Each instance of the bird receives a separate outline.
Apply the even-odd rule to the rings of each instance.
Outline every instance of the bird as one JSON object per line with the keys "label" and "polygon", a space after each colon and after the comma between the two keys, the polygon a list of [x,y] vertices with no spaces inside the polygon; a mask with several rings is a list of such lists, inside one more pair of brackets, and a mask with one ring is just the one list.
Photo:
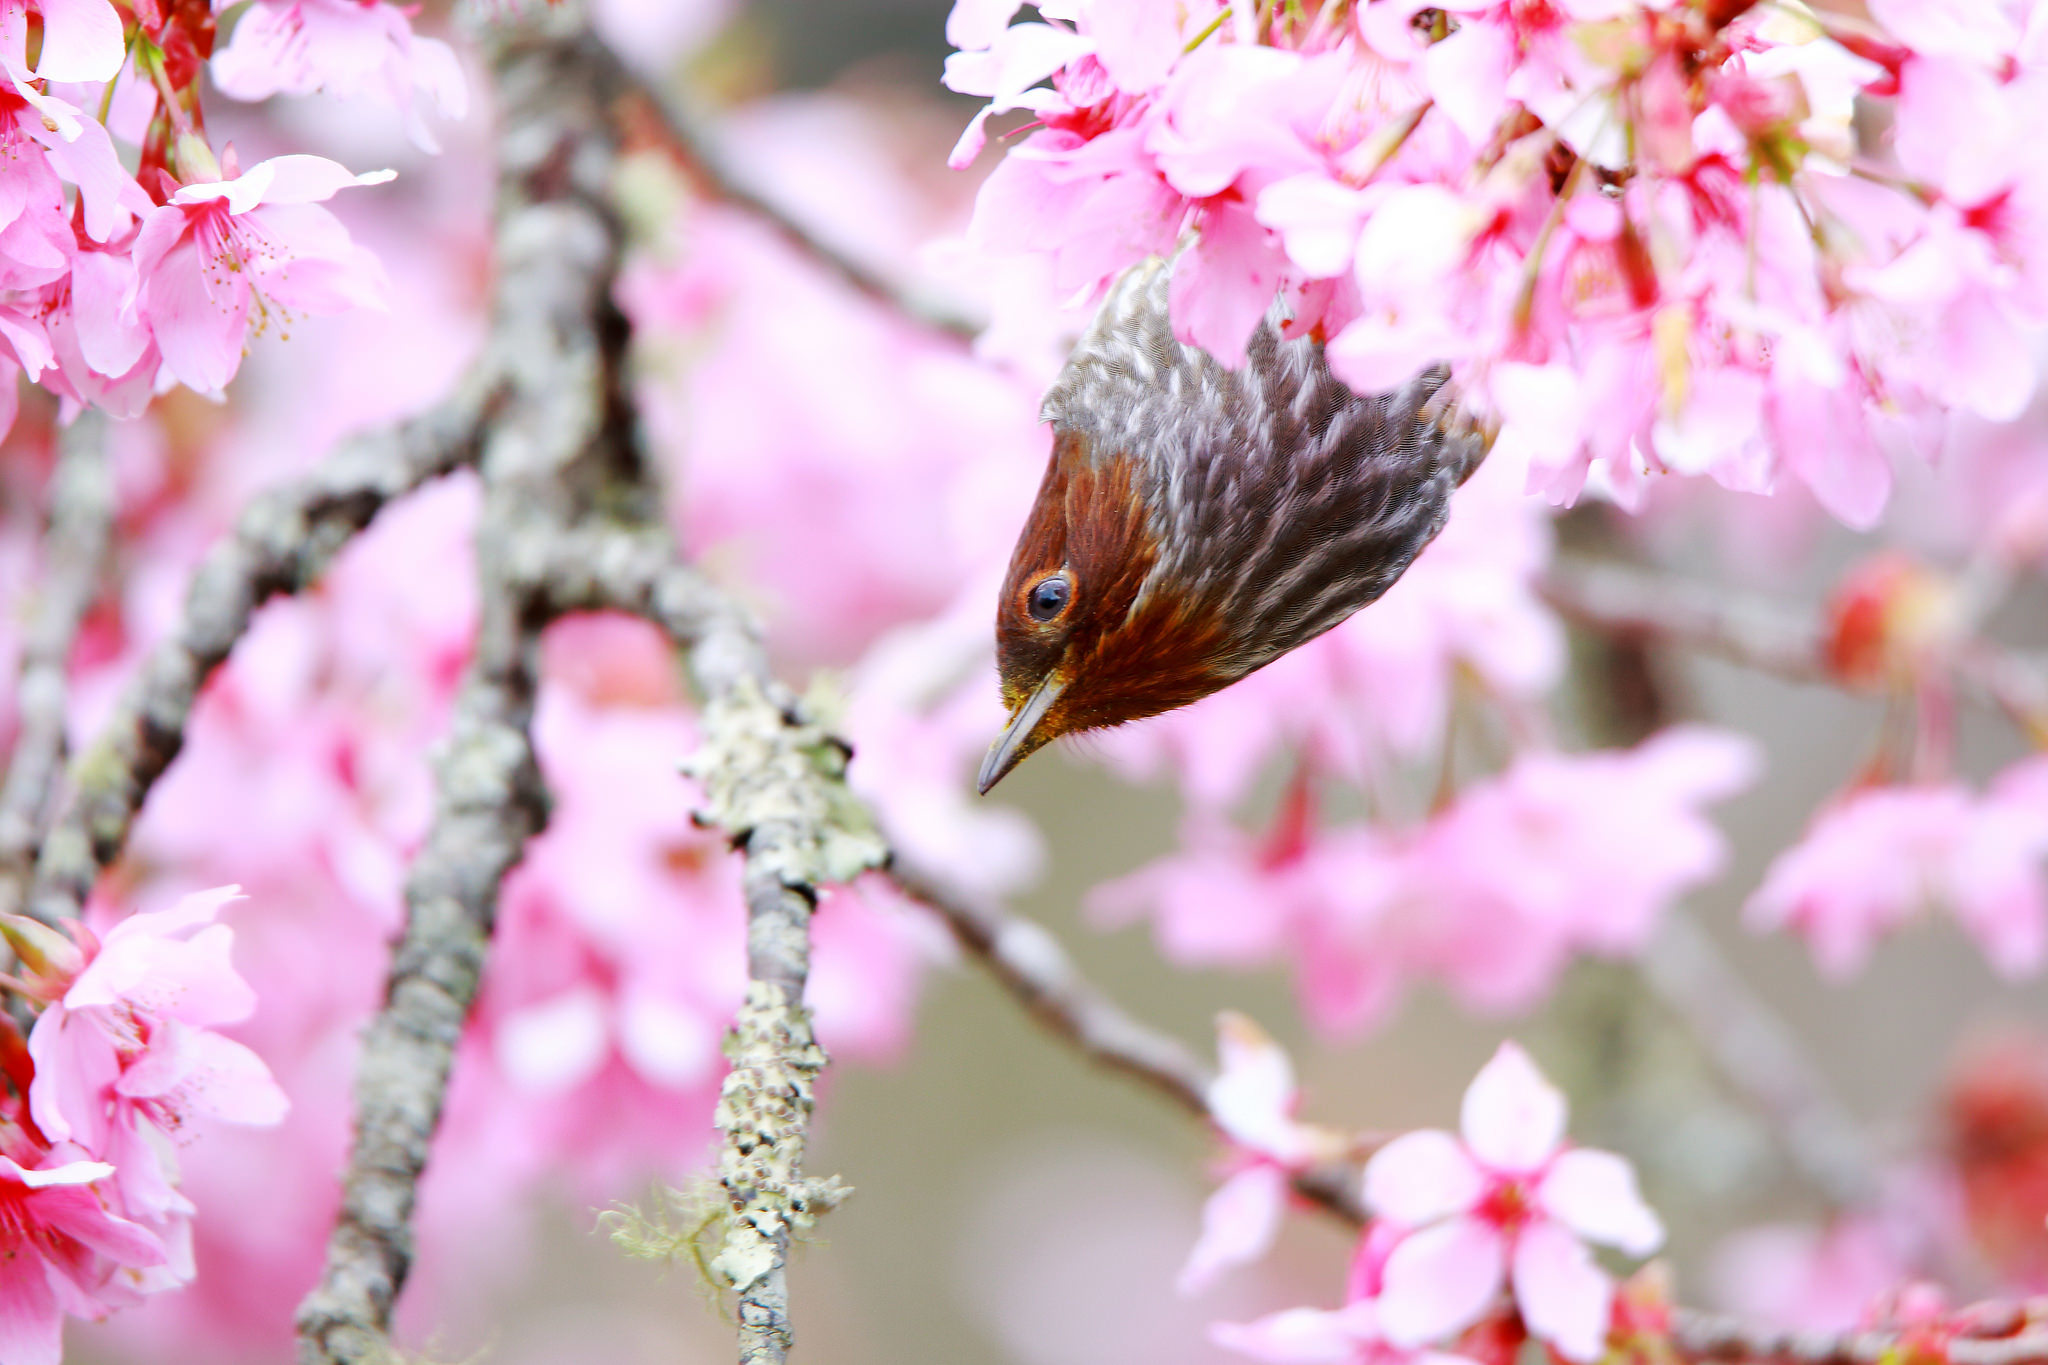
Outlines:
{"label": "bird", "polygon": [[1175,336],[1168,307],[1172,263],[1155,256],[1119,275],[1043,400],[1040,415],[1054,433],[1048,466],[1012,553],[996,609],[997,665],[1008,720],[978,769],[977,788],[983,795],[1028,756],[1060,736],[1117,725],[1189,704],[1246,676],[1331,628],[1384,594],[1443,527],[1452,493],[1485,458],[1492,430],[1460,404],[1447,366],[1422,362],[1413,377],[1389,392],[1360,396],[1331,373],[1320,338],[1286,336],[1285,297],[1277,297],[1250,337],[1244,364],[1234,369]]}

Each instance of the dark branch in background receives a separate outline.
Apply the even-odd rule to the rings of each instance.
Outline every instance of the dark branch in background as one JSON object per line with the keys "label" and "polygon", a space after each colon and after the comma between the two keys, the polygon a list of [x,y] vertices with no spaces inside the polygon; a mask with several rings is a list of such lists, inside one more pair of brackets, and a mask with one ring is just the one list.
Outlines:
{"label": "dark branch in background", "polygon": [[501,119],[496,291],[486,366],[505,378],[506,402],[487,424],[479,464],[485,492],[477,533],[480,615],[478,641],[458,693],[451,729],[435,760],[436,809],[428,837],[407,878],[407,925],[393,958],[385,1001],[366,1034],[355,1086],[356,1130],[323,1276],[298,1313],[301,1365],[360,1365],[387,1360],[391,1309],[410,1268],[417,1185],[439,1123],[455,1052],[482,974],[501,881],[545,820],[546,800],[530,739],[541,629],[549,617],[543,586],[531,579],[528,543],[587,512],[605,472],[625,331],[609,301],[622,243],[607,204],[616,152],[587,56],[564,15],[550,15],[545,31],[508,33],[493,55]]}
{"label": "dark branch in background", "polygon": [[1713,584],[1693,583],[1618,563],[1578,561],[1556,563],[1538,586],[1544,600],[1570,623],[1607,635],[1681,646],[1794,681],[1823,683],[1828,680],[1819,625],[1773,602],[1739,596]]}
{"label": "dark branch in background", "polygon": [[947,300],[927,295],[848,254],[750,183],[687,97],[642,83],[607,54],[617,88],[630,91],[654,110],[660,138],[711,196],[762,220],[797,251],[832,273],[849,287],[917,325],[969,342],[982,332],[984,324]]}
{"label": "dark branch in background", "polygon": [[[1618,563],[1581,561],[1556,563],[1538,586],[1545,601],[1569,622],[1609,637],[1682,647],[1798,683],[1837,682],[1828,665],[1821,622],[1769,600]],[[2037,742],[2048,741],[2048,658],[2019,655],[1984,640],[1969,640],[1946,661],[1971,700],[2000,710]]]}
{"label": "dark branch in background", "polygon": [[474,459],[480,422],[491,403],[492,383],[476,374],[442,406],[394,430],[357,438],[338,449],[303,480],[257,497],[241,514],[232,533],[210,551],[193,577],[180,623],[154,648],[95,741],[74,760],[70,770],[71,790],[40,850],[28,910],[50,924],[76,916],[102,870],[116,858],[149,791],[182,746],[188,720],[199,691],[248,628],[255,610],[274,594],[299,592],[314,582],[338,551],[391,500]]}
{"label": "dark branch in background", "polygon": [[51,485],[51,503],[41,583],[25,632],[16,698],[18,733],[0,790],[0,913],[17,913],[26,897],[65,749],[67,663],[80,623],[97,595],[115,511],[115,494],[108,456],[106,419],[96,411],[86,410],[63,432]]}

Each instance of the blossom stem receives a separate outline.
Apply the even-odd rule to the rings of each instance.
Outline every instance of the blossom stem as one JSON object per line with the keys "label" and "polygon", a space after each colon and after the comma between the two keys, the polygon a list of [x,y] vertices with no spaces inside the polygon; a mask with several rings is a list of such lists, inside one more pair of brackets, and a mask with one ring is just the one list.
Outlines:
{"label": "blossom stem", "polygon": [[1217,14],[1195,37],[1186,43],[1182,49],[1183,55],[1190,54],[1200,47],[1228,21],[1233,17],[1233,7],[1225,6]]}

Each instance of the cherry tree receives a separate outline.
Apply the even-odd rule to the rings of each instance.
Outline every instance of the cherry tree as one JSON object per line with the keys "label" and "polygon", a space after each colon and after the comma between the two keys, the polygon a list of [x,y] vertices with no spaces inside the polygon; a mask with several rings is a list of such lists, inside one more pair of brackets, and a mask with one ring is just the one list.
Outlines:
{"label": "cherry tree", "polygon": [[[398,1304],[458,1304],[538,1190],[596,1209],[623,1252],[683,1263],[729,1299],[746,1362],[792,1351],[791,1251],[859,1184],[805,1164],[827,1066],[887,1063],[915,1044],[921,986],[955,952],[1068,1047],[1145,1086],[1215,1138],[1218,1176],[1175,1286],[1219,1350],[1260,1361],[1503,1365],[1513,1359],[2016,1365],[2048,1359],[2048,1054],[2022,1040],[1977,1054],[1953,1079],[1951,1151],[1884,1157],[1683,901],[1736,878],[1716,806],[1785,774],[1758,738],[1701,717],[1667,680],[1692,654],[1882,703],[1866,748],[1742,890],[1748,931],[1803,939],[1817,982],[1841,982],[1917,920],[1951,919],[1999,979],[2038,980],[2048,953],[2048,670],[2024,629],[2048,564],[2048,436],[2036,399],[2048,272],[2048,8],[2025,0],[1043,0],[954,0],[942,85],[979,103],[890,116],[845,94],[766,96],[707,113],[722,3],[487,4],[447,17],[377,0],[9,0],[0,29],[10,155],[0,167],[0,755],[0,986],[0,1361],[55,1365],[67,1344],[138,1360],[395,1361]],[[1404,1029],[1409,995],[1435,989],[1502,1036],[1440,1127],[1359,1133],[1316,1115],[1271,1021],[1222,1015],[1215,1058],[1125,1007],[1013,903],[1061,853],[1023,807],[972,791],[979,756],[1001,724],[988,617],[1049,447],[1037,400],[1114,279],[1163,258],[1176,336],[1235,366],[1273,301],[1360,394],[1439,364],[1492,447],[1437,539],[1381,602],[1229,688],[1074,754],[1090,784],[1166,785],[1182,830],[1086,894],[1094,920],[1148,930],[1158,971],[1277,972],[1310,1036],[1337,1044]],[[1831,1210],[1825,1226],[1760,1228],[1725,1249],[1739,1287],[1716,1309],[1657,1257],[1670,1233],[1624,1153],[1574,1142],[1565,1093],[1511,1033],[1589,958],[1639,974]],[[1291,1219],[1342,1227],[1352,1260],[1255,1318],[1210,1310],[1208,1295],[1268,1257]],[[1819,611],[1760,585],[1834,526],[1859,537]]]}

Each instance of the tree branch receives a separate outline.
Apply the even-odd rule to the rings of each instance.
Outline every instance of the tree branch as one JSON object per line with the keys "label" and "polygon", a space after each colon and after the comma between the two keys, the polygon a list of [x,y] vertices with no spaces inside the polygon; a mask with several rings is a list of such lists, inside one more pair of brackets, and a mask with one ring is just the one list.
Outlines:
{"label": "tree branch", "polygon": [[88,408],[63,432],[52,482],[43,582],[27,626],[17,693],[18,733],[0,790],[0,913],[17,913],[27,894],[65,746],[67,662],[81,622],[98,592],[115,510],[114,488],[106,447],[106,420]]}
{"label": "tree branch", "polygon": [[[1546,603],[1574,625],[1612,637],[1643,639],[1690,649],[1798,683],[1838,683],[1827,663],[1822,624],[1762,598],[1733,593],[1724,588],[1610,562],[1557,563],[1537,586]],[[2048,743],[2048,658],[2021,656],[1984,640],[1971,640],[1946,660],[1968,697],[2002,711],[2030,738]]]}
{"label": "tree branch", "polygon": [[1566,620],[1585,629],[1612,636],[1639,637],[1715,655],[1751,668],[1799,682],[1827,682],[1819,625],[1773,603],[1615,563],[1582,561],[1555,564],[1537,587],[1544,600]]}
{"label": "tree branch", "polygon": [[[1033,1018],[1098,1064],[1136,1079],[1196,1119],[1215,1123],[1207,1096],[1216,1074],[1177,1038],[1133,1016],[1080,974],[1058,938],[1033,921],[974,901],[946,885],[943,878],[909,860],[897,850],[888,872],[901,891],[939,914],[959,942]],[[1366,1218],[1356,1168],[1342,1162],[1297,1173],[1292,1182],[1297,1196],[1355,1224]],[[1364,1155],[1374,1144],[1361,1142],[1358,1151]]]}
{"label": "tree branch", "polygon": [[592,507],[609,476],[623,371],[624,326],[609,300],[620,252],[619,232],[607,205],[616,151],[588,54],[566,15],[548,14],[533,29],[505,35],[493,55],[501,104],[498,275],[487,363],[507,380],[506,404],[487,425],[479,464],[485,492],[476,543],[481,611],[477,644],[458,694],[451,731],[436,760],[436,810],[427,839],[407,878],[407,925],[393,958],[386,999],[366,1036],[356,1082],[356,1131],[322,1279],[298,1314],[301,1365],[347,1365],[386,1360],[391,1309],[410,1268],[416,1188],[441,1116],[453,1056],[480,981],[502,878],[544,822],[546,800],[528,732],[537,680],[539,633],[550,616],[544,586],[531,578],[534,550]]}
{"label": "tree branch", "polygon": [[784,1361],[793,1343],[785,1268],[791,1240],[850,1192],[834,1177],[808,1178],[802,1167],[816,1079],[828,1060],[813,1036],[803,994],[809,967],[811,915],[822,885],[849,880],[886,859],[886,848],[843,782],[847,748],[808,718],[793,697],[772,678],[754,623],[726,594],[678,559],[664,531],[610,522],[574,528],[535,567],[556,610],[607,609],[627,611],[658,623],[688,653],[692,675],[702,695],[701,746],[685,767],[704,784],[708,805],[701,818],[725,831],[744,855],[743,892],[748,914],[749,990],[727,1045],[732,1067],[722,1087],[715,1121],[724,1135],[718,1170],[733,1211],[712,1264],[739,1296],[740,1358],[746,1365]]}
{"label": "tree branch", "polygon": [[[1895,1365],[1899,1361],[1945,1359],[1948,1365],[2043,1365],[2048,1362],[2048,1300],[1980,1304],[1958,1315],[1962,1324],[1944,1344],[1930,1333],[1890,1328],[1842,1332],[1784,1331],[1755,1327],[1728,1316],[1683,1309],[1673,1310],[1670,1336],[1680,1355],[1688,1361],[1754,1365]],[[1920,1353],[1912,1349],[1917,1340],[1932,1348]]]}
{"label": "tree branch", "polygon": [[248,628],[255,611],[273,594],[299,592],[314,582],[336,555],[386,504],[428,480],[475,460],[481,422],[492,405],[495,386],[487,369],[472,373],[449,401],[407,424],[345,443],[302,480],[257,497],[241,514],[232,533],[210,551],[195,573],[179,625],[150,654],[99,735],[72,763],[70,792],[41,848],[28,909],[47,923],[75,917],[101,872],[118,854],[149,791],[182,747],[187,723],[199,691]]}

